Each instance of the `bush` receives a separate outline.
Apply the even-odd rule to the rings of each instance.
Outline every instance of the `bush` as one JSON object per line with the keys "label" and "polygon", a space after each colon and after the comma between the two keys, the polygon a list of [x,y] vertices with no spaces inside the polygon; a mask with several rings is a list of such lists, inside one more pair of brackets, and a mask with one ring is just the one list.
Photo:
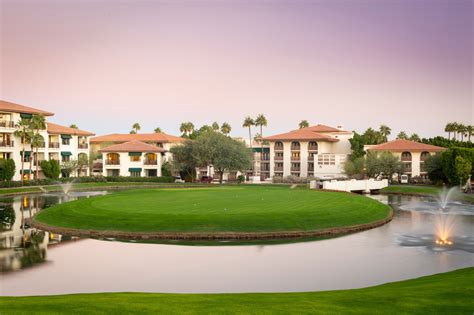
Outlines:
{"label": "bush", "polygon": [[283,177],[277,176],[273,176],[272,181],[274,183],[296,184],[305,184],[309,182],[309,179],[305,177],[291,176]]}
{"label": "bush", "polygon": [[11,181],[11,180],[14,176],[16,169],[15,163],[13,159],[1,159],[0,162],[0,180],[3,181]]}
{"label": "bush", "polygon": [[163,183],[173,183],[175,182],[175,178],[171,176],[155,177],[127,177],[121,176],[113,177],[107,176],[105,178],[107,182],[142,182]]}
{"label": "bush", "polygon": [[471,175],[474,169],[474,148],[449,148],[449,149],[441,153],[441,162],[443,171],[448,181],[452,185],[459,185],[461,179],[458,175],[456,171],[456,158],[459,156],[471,164]]}
{"label": "bush", "polygon": [[163,163],[161,168],[162,176],[167,177],[171,176],[172,174],[172,166],[170,162],[167,161]]}
{"label": "bush", "polygon": [[237,178],[237,183],[240,183],[238,184],[245,182],[245,176],[243,175],[239,175]]}
{"label": "bush", "polygon": [[43,171],[44,176],[50,179],[58,179],[61,172],[61,167],[59,161],[55,160],[43,160],[40,165]]}

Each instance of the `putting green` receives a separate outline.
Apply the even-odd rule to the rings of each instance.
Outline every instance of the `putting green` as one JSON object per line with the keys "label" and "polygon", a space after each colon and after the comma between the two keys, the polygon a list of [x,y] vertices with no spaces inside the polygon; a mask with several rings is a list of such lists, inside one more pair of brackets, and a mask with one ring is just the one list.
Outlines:
{"label": "putting green", "polygon": [[326,192],[303,189],[291,189],[285,186],[243,186],[222,186],[199,188],[157,189],[144,189],[113,193],[103,196],[82,199],[54,206],[39,213],[35,218],[35,222],[50,226],[73,229],[103,231],[181,233],[252,233],[259,232],[314,231],[373,223],[387,219],[391,213],[388,206],[364,196],[334,192]]}

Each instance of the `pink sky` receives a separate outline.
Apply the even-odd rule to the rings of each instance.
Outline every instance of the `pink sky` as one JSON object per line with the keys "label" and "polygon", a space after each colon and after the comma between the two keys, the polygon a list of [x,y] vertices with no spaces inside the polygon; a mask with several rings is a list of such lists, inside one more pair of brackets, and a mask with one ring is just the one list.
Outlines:
{"label": "pink sky", "polygon": [[170,134],[178,134],[180,122],[189,120],[197,124],[228,121],[233,128],[232,135],[248,135],[241,125],[245,116],[264,113],[269,121],[265,134],[279,133],[296,128],[299,120],[306,119],[313,124],[343,125],[346,129],[359,131],[382,124],[390,125],[396,134],[400,129],[426,137],[442,134],[446,121],[458,121],[474,125],[473,92],[473,1],[414,0],[326,1],[47,1],[1,0],[1,68],[0,95],[2,99],[56,112],[54,121],[63,124],[75,123],[83,128],[100,134],[129,131],[133,122],[141,122],[143,132],[159,127]]}

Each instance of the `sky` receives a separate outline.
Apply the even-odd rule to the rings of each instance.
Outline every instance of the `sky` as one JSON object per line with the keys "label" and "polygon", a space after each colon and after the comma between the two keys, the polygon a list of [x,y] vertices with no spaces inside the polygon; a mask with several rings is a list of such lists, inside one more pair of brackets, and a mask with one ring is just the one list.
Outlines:
{"label": "sky", "polygon": [[98,134],[129,132],[133,123],[139,122],[144,133],[158,127],[170,134],[179,134],[180,122],[191,121],[197,126],[225,121],[231,124],[233,136],[247,136],[247,130],[241,127],[244,117],[263,113],[269,121],[264,136],[296,129],[301,120],[306,119],[312,124],[342,125],[345,129],[359,131],[385,124],[393,128],[393,136],[401,130],[425,136],[442,135],[446,122],[453,121],[474,124],[473,72],[473,0],[415,0],[223,1],[162,1],[142,0],[118,1],[0,0],[0,99],[55,112],[51,121],[68,125],[72,123]]}

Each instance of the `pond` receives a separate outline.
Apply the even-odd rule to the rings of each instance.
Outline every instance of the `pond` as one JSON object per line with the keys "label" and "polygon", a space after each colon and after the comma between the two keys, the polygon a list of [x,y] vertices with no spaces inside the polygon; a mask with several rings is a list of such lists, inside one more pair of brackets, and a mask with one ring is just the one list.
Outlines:
{"label": "pond", "polygon": [[454,244],[443,246],[433,245],[439,214],[425,210],[434,200],[426,197],[388,196],[377,195],[372,197],[393,206],[395,215],[392,222],[379,228],[327,240],[274,245],[212,246],[148,244],[64,237],[30,228],[24,221],[45,207],[79,198],[87,198],[107,192],[73,192],[68,196],[58,193],[19,196],[8,198],[0,198],[1,217],[0,234],[0,295],[39,295],[96,292],[163,292],[184,293],[283,292],[316,291],[357,288],[413,278],[457,269],[474,265],[474,206],[455,202],[452,206],[461,209],[450,214],[450,239]]}

